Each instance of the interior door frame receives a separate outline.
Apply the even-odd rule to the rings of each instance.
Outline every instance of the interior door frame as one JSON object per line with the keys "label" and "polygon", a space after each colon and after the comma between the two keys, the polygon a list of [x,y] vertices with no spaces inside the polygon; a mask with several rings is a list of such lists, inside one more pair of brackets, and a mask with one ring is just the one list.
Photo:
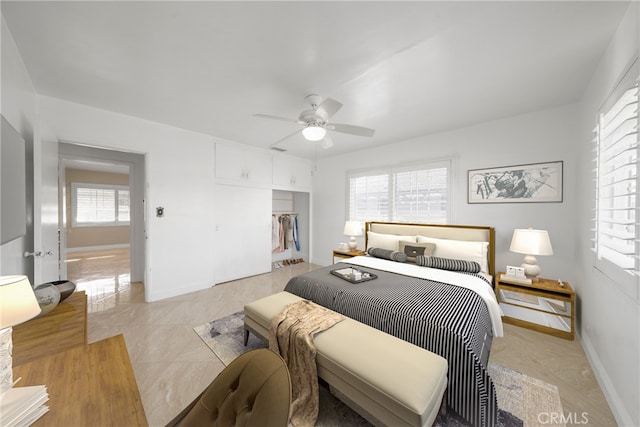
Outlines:
{"label": "interior door frame", "polygon": [[120,151],[67,141],[60,141],[59,150],[60,186],[64,190],[60,192],[60,200],[59,204],[61,237],[60,238],[60,248],[62,263],[66,270],[66,231],[65,214],[66,208],[64,204],[65,196],[64,192],[66,181],[64,166],[64,159],[70,159],[93,160],[102,162],[129,166],[130,198],[131,219],[130,224],[130,282],[144,282],[146,267],[146,240],[144,207],[145,193],[145,158],[143,154]]}

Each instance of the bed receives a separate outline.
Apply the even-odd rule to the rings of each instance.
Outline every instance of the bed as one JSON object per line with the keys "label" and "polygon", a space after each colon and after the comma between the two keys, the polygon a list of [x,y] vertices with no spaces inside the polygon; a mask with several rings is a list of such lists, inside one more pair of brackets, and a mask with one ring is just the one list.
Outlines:
{"label": "bed", "polygon": [[[329,266],[292,278],[285,287],[286,291],[315,302],[342,314],[431,351],[447,359],[449,364],[447,396],[447,407],[465,422],[475,426],[491,426],[497,423],[497,403],[494,385],[486,370],[493,337],[502,335],[501,313],[493,291],[495,241],[492,227],[367,222],[365,237],[369,255],[342,260],[338,265]],[[377,276],[374,280],[354,284],[335,275],[330,271],[350,267]],[[440,268],[424,267],[437,260],[441,260]]]}

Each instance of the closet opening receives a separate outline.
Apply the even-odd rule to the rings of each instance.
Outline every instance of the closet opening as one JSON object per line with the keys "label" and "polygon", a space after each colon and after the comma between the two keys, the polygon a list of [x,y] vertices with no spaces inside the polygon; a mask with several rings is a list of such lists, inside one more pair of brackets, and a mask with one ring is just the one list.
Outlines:
{"label": "closet opening", "polygon": [[310,212],[309,203],[309,193],[278,190],[274,190],[272,202],[272,269],[280,268],[291,265],[309,261]]}

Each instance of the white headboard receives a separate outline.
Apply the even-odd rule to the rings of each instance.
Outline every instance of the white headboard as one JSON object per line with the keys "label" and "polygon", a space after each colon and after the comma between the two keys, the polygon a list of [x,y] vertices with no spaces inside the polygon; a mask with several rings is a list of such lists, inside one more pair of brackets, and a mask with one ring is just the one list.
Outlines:
{"label": "white headboard", "polygon": [[488,242],[488,258],[489,274],[495,277],[495,228],[487,226],[452,225],[436,224],[421,224],[401,223],[379,222],[367,222],[365,230],[365,248],[368,238],[367,231],[385,234],[402,235],[412,236],[419,235],[436,238],[456,240]]}

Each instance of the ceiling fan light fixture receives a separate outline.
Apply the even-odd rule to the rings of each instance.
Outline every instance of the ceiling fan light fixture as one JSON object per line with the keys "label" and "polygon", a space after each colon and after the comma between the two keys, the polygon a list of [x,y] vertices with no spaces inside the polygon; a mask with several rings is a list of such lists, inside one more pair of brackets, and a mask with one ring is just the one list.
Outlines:
{"label": "ceiling fan light fixture", "polygon": [[325,128],[315,125],[310,125],[303,129],[302,133],[305,139],[309,141],[318,141],[324,138],[326,134],[326,129]]}

